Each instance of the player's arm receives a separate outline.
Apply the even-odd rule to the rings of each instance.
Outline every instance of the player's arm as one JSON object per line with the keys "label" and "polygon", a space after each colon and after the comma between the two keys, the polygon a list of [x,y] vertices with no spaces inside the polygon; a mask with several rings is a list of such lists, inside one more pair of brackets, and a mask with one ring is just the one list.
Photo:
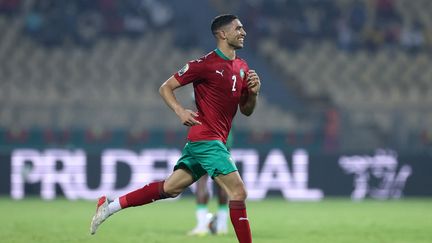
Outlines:
{"label": "player's arm", "polygon": [[247,76],[247,91],[242,93],[240,103],[239,105],[241,113],[247,116],[250,116],[253,112],[255,108],[258,94],[259,94],[261,83],[259,77],[254,70],[249,70]]}
{"label": "player's arm", "polygon": [[181,85],[174,76],[172,76],[159,87],[159,92],[162,97],[167,105],[175,112],[181,121],[183,125],[192,126],[201,124],[202,123],[195,119],[198,115],[197,113],[187,109],[183,108],[181,104],[177,100],[174,93],[174,90],[182,86]]}

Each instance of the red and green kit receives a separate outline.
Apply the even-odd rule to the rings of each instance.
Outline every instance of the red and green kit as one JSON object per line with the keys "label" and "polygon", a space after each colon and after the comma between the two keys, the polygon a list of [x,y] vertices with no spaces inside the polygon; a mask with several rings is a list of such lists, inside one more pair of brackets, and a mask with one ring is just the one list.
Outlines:
{"label": "red and green kit", "polygon": [[197,118],[203,125],[196,125],[191,127],[188,134],[188,140],[193,142],[207,140],[218,140],[226,143],[233,119],[237,111],[242,93],[248,92],[247,85],[247,73],[249,70],[247,63],[242,59],[237,57],[233,60],[229,60],[218,48],[199,59],[188,62],[181,70],[173,75],[182,86],[193,82],[195,99],[199,117]]}

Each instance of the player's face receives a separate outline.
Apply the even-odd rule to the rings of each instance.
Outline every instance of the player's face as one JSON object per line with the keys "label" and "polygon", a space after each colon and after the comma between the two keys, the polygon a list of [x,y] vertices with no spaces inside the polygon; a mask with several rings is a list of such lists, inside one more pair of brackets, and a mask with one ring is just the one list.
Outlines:
{"label": "player's face", "polygon": [[226,39],[228,44],[235,49],[239,49],[243,48],[244,44],[244,40],[246,35],[246,32],[241,23],[239,19],[235,19],[227,26],[226,31]]}

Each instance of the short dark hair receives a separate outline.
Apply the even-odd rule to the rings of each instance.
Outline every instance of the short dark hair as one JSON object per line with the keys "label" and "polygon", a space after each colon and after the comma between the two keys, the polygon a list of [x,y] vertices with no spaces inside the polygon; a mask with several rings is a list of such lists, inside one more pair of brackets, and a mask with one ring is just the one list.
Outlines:
{"label": "short dark hair", "polygon": [[223,14],[225,15],[220,15],[215,17],[212,22],[211,25],[211,30],[214,36],[215,34],[216,36],[217,31],[222,27],[231,23],[234,20],[239,18],[235,15],[229,14]]}

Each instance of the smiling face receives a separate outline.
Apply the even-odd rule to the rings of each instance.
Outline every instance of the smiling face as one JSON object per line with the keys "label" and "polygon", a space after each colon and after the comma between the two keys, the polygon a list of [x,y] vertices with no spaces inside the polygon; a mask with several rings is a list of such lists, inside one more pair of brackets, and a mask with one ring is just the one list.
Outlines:
{"label": "smiling face", "polygon": [[244,44],[244,40],[246,35],[246,32],[242,24],[239,19],[234,19],[232,22],[221,29],[222,35],[229,46],[236,50],[237,49],[239,49],[243,48]]}

